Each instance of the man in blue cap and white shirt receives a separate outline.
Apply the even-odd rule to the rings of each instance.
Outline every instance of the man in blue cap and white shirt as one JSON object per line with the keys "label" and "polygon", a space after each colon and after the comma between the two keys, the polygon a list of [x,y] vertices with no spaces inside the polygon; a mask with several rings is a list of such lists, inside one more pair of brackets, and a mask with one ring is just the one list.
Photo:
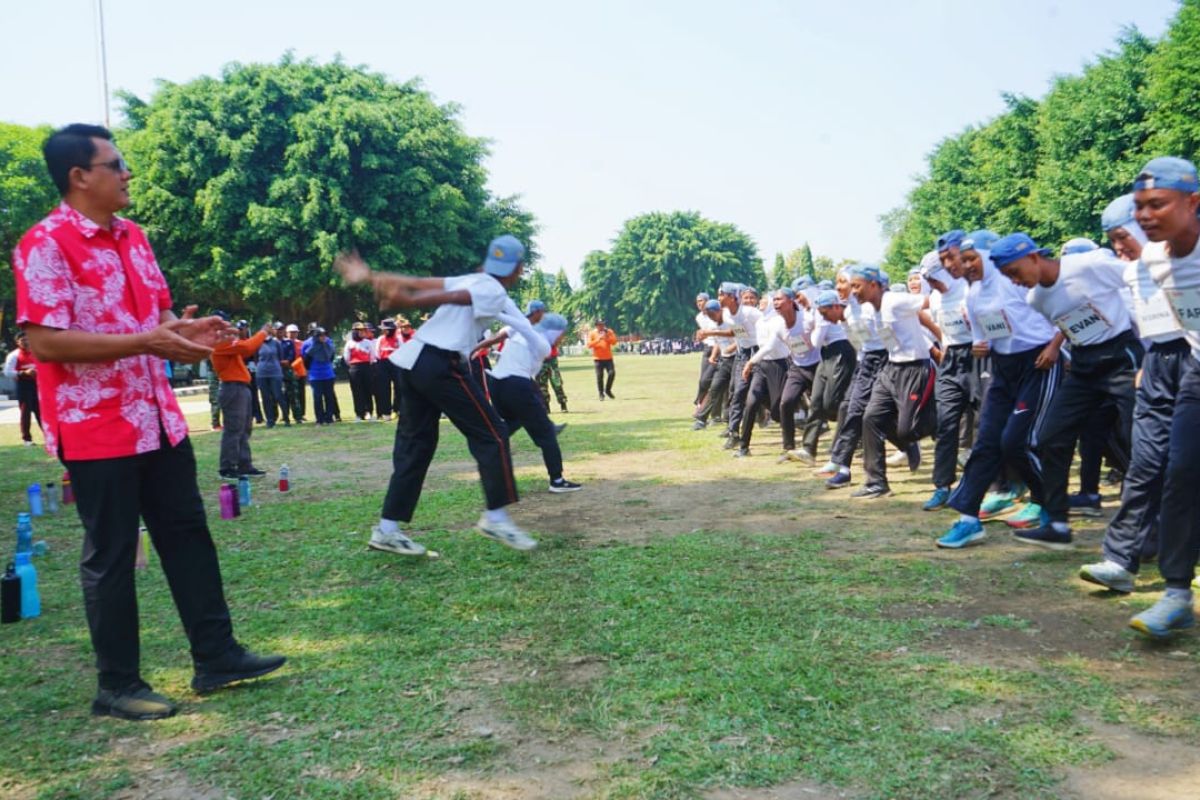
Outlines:
{"label": "man in blue cap and white shirt", "polygon": [[1192,589],[1200,543],[1200,450],[1196,445],[1196,431],[1200,429],[1200,325],[1200,206],[1200,184],[1195,166],[1182,158],[1164,157],[1151,160],[1134,181],[1135,220],[1149,240],[1140,253],[1143,268],[1163,291],[1191,351],[1179,383],[1171,425],[1160,509],[1159,571],[1167,585],[1164,595],[1154,606],[1130,620],[1133,628],[1156,639],[1195,625]]}
{"label": "man in blue cap and white shirt", "polygon": [[[723,338],[711,338],[711,347],[703,351],[706,362],[713,368],[707,385],[701,384],[703,394],[698,397],[692,430],[702,430],[707,427],[709,416],[720,418],[729,394],[732,377],[733,362],[737,351],[736,345]],[[733,324],[724,319],[721,301],[709,298],[696,318],[698,329],[696,335],[698,341],[703,342],[709,337],[708,331],[730,331]]]}
{"label": "man in blue cap and white shirt", "polygon": [[512,521],[505,508],[518,500],[506,425],[486,399],[478,382],[469,376],[467,362],[482,333],[495,320],[500,320],[531,340],[538,335],[506,293],[521,278],[525,248],[514,236],[504,235],[492,241],[479,272],[448,278],[411,276],[373,271],[356,253],[341,254],[334,265],[348,285],[371,284],[382,308],[437,307],[432,317],[419,328],[413,339],[393,354],[392,360],[402,371],[402,404],[406,412],[397,429],[393,454],[393,470],[379,523],[373,530],[369,548],[406,555],[423,555],[426,549],[403,533],[399,525],[411,522],[427,471],[437,447],[440,415],[445,414],[466,437],[470,451],[477,462],[487,506],[476,527],[481,534],[518,550],[533,550],[538,543]]}
{"label": "man in blue cap and white shirt", "polygon": [[1090,419],[1103,408],[1116,408],[1116,445],[1127,467],[1136,378],[1144,348],[1132,330],[1132,323],[1124,297],[1124,265],[1109,251],[1100,249],[1055,259],[1023,232],[1003,237],[992,246],[991,257],[997,268],[1016,285],[1028,288],[1028,304],[1059,329],[1051,343],[1070,342],[1071,367],[1044,416],[1036,450],[1043,467],[1043,524],[1014,534],[1019,541],[1056,549],[1072,548],[1073,542],[1069,525],[1068,476],[1079,435]]}

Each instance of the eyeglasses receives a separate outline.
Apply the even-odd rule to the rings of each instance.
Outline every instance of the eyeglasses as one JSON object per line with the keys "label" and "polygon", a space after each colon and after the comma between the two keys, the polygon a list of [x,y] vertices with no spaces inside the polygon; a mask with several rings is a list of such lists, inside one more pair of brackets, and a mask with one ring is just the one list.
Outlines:
{"label": "eyeglasses", "polygon": [[127,172],[131,172],[124,158],[119,158],[105,162],[99,162],[80,167],[89,170],[95,167],[103,166],[115,173],[120,174]]}

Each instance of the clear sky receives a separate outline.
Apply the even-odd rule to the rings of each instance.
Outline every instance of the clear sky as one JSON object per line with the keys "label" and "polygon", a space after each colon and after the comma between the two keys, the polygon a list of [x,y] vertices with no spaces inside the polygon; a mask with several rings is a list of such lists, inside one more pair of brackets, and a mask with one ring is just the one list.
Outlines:
{"label": "clear sky", "polygon": [[[1001,91],[1042,96],[1056,74],[1076,73],[1130,24],[1157,38],[1176,11],[1175,0],[1005,0],[844,0],[840,2],[607,0],[603,2],[387,2],[383,0],[105,0],[110,87],[149,97],[157,79],[179,82],[217,73],[228,62],[274,62],[289,48],[298,56],[329,60],[336,54],[402,81],[418,76],[438,101],[458,103],[466,132],[491,139],[490,188],[499,195],[518,194],[539,219],[543,270],[564,266],[573,279],[586,252],[608,246],[625,219],[653,210],[692,210],[739,226],[756,240],[765,263],[808,240],[818,255],[878,261],[885,249],[877,216],[900,204],[937,140],[1002,112]],[[3,1],[5,40],[0,52],[0,119],[26,124],[103,120],[94,0]]]}

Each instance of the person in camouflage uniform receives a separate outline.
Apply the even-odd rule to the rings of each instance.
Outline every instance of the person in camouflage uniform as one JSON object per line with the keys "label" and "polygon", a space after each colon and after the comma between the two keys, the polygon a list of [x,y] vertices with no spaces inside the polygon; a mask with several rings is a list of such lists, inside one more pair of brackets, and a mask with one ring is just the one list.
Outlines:
{"label": "person in camouflage uniform", "polygon": [[206,361],[207,371],[208,399],[210,406],[212,430],[221,430],[221,411],[218,400],[219,394],[220,382],[210,359]]}
{"label": "person in camouflage uniform", "polygon": [[[544,405],[549,413],[550,407],[550,388],[552,387],[559,405],[562,412],[567,412],[567,401],[557,360],[557,347],[553,346],[550,355],[544,360],[541,368],[536,377],[536,382],[540,390]],[[546,312],[546,305],[540,300],[532,300],[527,304],[526,315],[531,324],[537,324],[542,318]]]}

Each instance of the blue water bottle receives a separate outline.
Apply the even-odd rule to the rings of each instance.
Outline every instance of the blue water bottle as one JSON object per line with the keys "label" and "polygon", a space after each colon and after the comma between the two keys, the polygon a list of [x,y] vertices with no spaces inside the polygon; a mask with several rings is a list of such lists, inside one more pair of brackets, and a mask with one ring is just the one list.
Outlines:
{"label": "blue water bottle", "polygon": [[28,496],[30,512],[33,516],[42,516],[44,511],[41,487],[39,483],[34,483],[28,487]]}
{"label": "blue water bottle", "polygon": [[21,610],[20,614],[22,619],[32,618],[40,615],[40,597],[37,584],[37,572],[32,562],[31,553],[25,552],[17,554],[15,558],[16,574],[20,578],[21,594]]}
{"label": "blue water bottle", "polygon": [[33,532],[30,514],[26,512],[19,512],[17,516],[17,553],[27,553],[31,552],[32,546],[32,538]]}
{"label": "blue water bottle", "polygon": [[239,505],[242,507],[249,507],[251,504],[251,495],[250,482],[248,478],[244,476],[239,478],[238,485]]}

